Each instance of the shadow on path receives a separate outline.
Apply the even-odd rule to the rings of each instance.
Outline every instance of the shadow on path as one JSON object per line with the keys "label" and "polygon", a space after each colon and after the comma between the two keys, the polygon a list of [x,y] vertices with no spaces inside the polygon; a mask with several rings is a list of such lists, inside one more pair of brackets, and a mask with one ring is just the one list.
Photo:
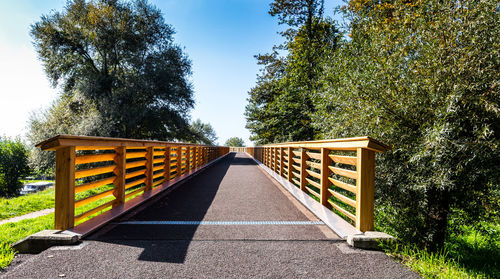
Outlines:
{"label": "shadow on path", "polygon": [[[125,225],[115,224],[124,221],[199,221],[203,220],[207,210],[211,205],[223,179],[231,164],[252,164],[253,160],[246,158],[236,158],[234,152],[213,165],[161,198],[146,205],[132,216],[127,215],[114,223],[107,225],[86,239],[131,246],[140,247],[144,249],[138,260],[178,263],[183,263],[190,243],[199,225],[171,225],[167,226],[157,225]],[[166,242],[158,243],[157,240],[171,240]]]}

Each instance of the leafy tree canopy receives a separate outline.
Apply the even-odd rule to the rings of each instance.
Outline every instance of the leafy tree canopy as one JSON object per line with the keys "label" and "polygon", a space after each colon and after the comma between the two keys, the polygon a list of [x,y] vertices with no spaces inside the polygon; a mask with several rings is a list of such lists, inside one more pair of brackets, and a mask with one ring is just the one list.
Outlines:
{"label": "leafy tree canopy", "polygon": [[[268,54],[257,55],[258,64],[263,66],[255,87],[251,89],[245,113],[247,120],[247,127],[252,133],[251,139],[258,144],[286,141],[303,140],[310,140],[316,137],[317,132],[312,125],[311,114],[314,110],[310,94],[314,90],[319,87],[319,77],[322,71],[320,64],[327,50],[335,48],[338,40],[338,33],[331,19],[323,19],[323,1],[298,0],[292,1],[275,0],[271,5],[270,14],[278,17],[280,24],[287,24],[289,28],[280,34],[285,38],[285,43],[274,47],[272,52]],[[279,56],[280,50],[285,52],[286,56]]]}
{"label": "leafy tree canopy", "polygon": [[243,139],[238,137],[231,137],[225,142],[224,146],[237,147],[244,147],[245,145],[245,143]]}
{"label": "leafy tree canopy", "polygon": [[95,0],[95,1],[73,0],[68,2],[64,11],[42,16],[41,20],[32,26],[31,33],[40,58],[44,65],[47,75],[54,85],[59,85],[62,89],[62,98],[72,98],[74,94],[79,94],[94,106],[99,116],[99,129],[87,132],[95,135],[119,137],[169,140],[187,138],[190,134],[188,119],[188,112],[194,106],[192,87],[188,79],[190,72],[190,62],[179,46],[173,44],[173,28],[165,22],[159,10],[144,1]]}
{"label": "leafy tree canopy", "polygon": [[211,145],[215,145],[218,138],[215,131],[212,126],[208,123],[202,123],[200,119],[196,119],[198,120],[193,121],[190,127],[192,133],[194,138],[193,142],[195,143]]}
{"label": "leafy tree canopy", "polygon": [[23,185],[19,180],[21,177],[29,174],[30,170],[28,166],[28,150],[22,141],[19,139],[12,140],[7,138],[0,138],[0,196],[11,197],[19,194],[19,192]]}
{"label": "leafy tree canopy", "polygon": [[314,127],[320,130],[323,138],[334,138],[366,135],[379,139],[393,145],[393,150],[381,156],[378,162],[376,191],[378,224],[401,239],[424,245],[431,250],[435,250],[442,245],[449,230],[449,218],[461,211],[468,220],[476,220],[499,210],[493,206],[499,198],[500,173],[498,169],[500,162],[500,90],[499,84],[500,18],[497,1],[383,1],[350,1],[344,9],[345,16],[350,20],[349,33],[350,39],[343,41],[337,50],[329,53],[324,61],[323,86],[315,95]]}

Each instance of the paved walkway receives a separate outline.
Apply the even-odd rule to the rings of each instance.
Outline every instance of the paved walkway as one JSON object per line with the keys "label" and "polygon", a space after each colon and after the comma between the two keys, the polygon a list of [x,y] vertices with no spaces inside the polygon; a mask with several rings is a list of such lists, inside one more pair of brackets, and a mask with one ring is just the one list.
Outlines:
{"label": "paved walkway", "polygon": [[20,255],[6,271],[0,274],[6,278],[228,278],[415,278],[419,277],[382,253],[351,249],[326,226],[279,186],[269,179],[253,160],[242,153],[229,155],[180,187],[153,203],[143,207],[106,226],[90,236],[81,245],[68,247],[54,247],[34,256]]}
{"label": "paved walkway", "polygon": [[29,213],[19,216],[13,217],[8,219],[0,220],[0,225],[7,223],[16,222],[27,219],[30,219],[39,217],[47,215],[54,212],[54,208],[48,208],[50,209],[45,209]]}

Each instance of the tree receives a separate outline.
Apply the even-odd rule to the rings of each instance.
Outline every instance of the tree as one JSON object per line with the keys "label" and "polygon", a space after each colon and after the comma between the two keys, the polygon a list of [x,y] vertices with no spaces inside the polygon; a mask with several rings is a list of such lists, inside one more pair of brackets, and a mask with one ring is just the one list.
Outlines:
{"label": "tree", "polygon": [[62,98],[72,98],[74,94],[79,94],[94,106],[99,116],[99,125],[104,126],[92,131],[93,135],[133,138],[170,140],[189,137],[188,111],[194,106],[192,87],[188,79],[190,73],[190,62],[179,46],[173,43],[173,28],[165,23],[160,11],[144,1],[139,0],[128,2],[113,0],[97,0],[93,1],[73,0],[68,2],[63,12],[56,12],[50,15],[42,16],[41,20],[32,26],[31,33],[39,56],[42,61],[47,75],[54,86],[60,85],[62,89]]}
{"label": "tree", "polygon": [[23,185],[19,180],[21,177],[29,174],[30,170],[28,166],[28,151],[24,144],[18,139],[13,140],[6,138],[0,139],[0,196],[10,197],[18,195]]}
{"label": "tree", "polygon": [[193,142],[195,143],[211,145],[215,145],[218,138],[212,126],[208,123],[202,123],[200,119],[196,119],[198,120],[193,121],[190,128],[194,138]]}
{"label": "tree", "polygon": [[244,147],[245,145],[245,143],[243,139],[238,137],[231,137],[226,141],[224,145],[226,146],[235,147]]}
{"label": "tree", "polygon": [[499,61],[500,37],[498,1],[396,1],[351,1],[344,11],[350,22],[349,33],[351,39],[343,41],[340,47],[328,55],[323,73],[324,88],[315,95],[315,107],[314,126],[321,130],[323,137],[347,137],[365,135],[380,139],[392,145],[393,149],[379,158],[377,163],[376,202],[378,224],[401,239],[422,245],[433,252],[442,246],[449,230],[449,218],[460,211],[471,220],[481,219],[487,211],[495,211],[492,206],[498,199],[500,152],[500,112]]}
{"label": "tree", "polygon": [[[311,114],[315,110],[311,98],[311,93],[319,87],[319,77],[322,69],[319,65],[328,49],[335,48],[338,40],[338,33],[331,19],[323,19],[323,1],[302,0],[290,1],[276,0],[271,4],[270,15],[278,17],[280,24],[286,24],[289,28],[280,34],[286,39],[284,44],[273,47],[273,53],[256,56],[259,65],[263,66],[255,87],[251,89],[245,113],[247,120],[247,127],[252,133],[251,139],[257,144],[261,144],[284,141],[310,140],[316,137],[317,132],[312,125]],[[282,57],[278,55],[282,50],[286,51],[286,55]]]}

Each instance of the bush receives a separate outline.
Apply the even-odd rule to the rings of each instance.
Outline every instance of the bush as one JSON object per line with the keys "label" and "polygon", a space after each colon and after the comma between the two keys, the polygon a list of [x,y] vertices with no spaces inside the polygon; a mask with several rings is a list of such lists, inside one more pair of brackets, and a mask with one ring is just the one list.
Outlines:
{"label": "bush", "polygon": [[28,151],[25,145],[18,139],[13,140],[7,139],[0,139],[0,196],[12,197],[18,194],[23,185],[19,180],[21,177],[29,174],[28,159]]}

